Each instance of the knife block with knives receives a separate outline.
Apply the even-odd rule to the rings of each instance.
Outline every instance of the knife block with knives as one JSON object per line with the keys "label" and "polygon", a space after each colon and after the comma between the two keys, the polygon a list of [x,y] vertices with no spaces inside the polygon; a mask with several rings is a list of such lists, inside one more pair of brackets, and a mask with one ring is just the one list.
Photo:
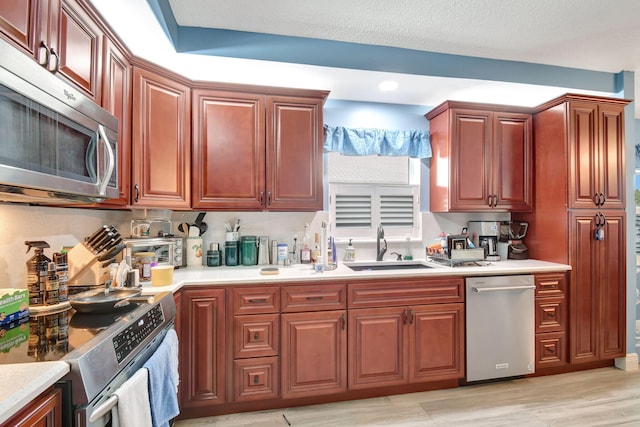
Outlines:
{"label": "knife block with knives", "polygon": [[68,251],[68,265],[69,285],[96,286],[105,284],[110,278],[109,265],[115,256],[116,256],[123,250],[125,246],[122,242],[122,237],[115,227],[105,225],[96,231],[83,242],[79,243]]}

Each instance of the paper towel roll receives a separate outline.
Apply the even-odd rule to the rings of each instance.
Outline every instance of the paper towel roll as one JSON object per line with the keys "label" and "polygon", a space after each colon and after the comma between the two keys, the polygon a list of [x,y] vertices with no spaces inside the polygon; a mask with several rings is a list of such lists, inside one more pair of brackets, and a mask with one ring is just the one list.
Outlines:
{"label": "paper towel roll", "polygon": [[159,266],[151,267],[151,282],[152,286],[167,286],[173,284],[173,273],[174,267],[170,265],[163,265]]}

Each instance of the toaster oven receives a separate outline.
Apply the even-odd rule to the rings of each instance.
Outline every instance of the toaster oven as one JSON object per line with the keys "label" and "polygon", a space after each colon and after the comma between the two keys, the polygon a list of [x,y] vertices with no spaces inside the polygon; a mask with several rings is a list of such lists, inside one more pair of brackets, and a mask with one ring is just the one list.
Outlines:
{"label": "toaster oven", "polygon": [[171,265],[175,268],[185,267],[184,240],[180,237],[157,237],[155,238],[138,238],[124,239],[125,248],[123,252],[124,260],[131,266],[135,264],[135,254],[142,252],[151,252],[155,253],[157,265]]}

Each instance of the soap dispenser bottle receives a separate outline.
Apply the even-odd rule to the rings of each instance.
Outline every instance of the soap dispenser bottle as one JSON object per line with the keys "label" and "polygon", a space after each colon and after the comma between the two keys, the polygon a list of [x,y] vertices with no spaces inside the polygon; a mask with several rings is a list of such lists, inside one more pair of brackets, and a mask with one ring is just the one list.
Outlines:
{"label": "soap dispenser bottle", "polygon": [[352,239],[349,239],[349,242],[346,248],[344,260],[348,262],[351,261],[355,261],[355,258],[356,254],[355,249],[352,244]]}

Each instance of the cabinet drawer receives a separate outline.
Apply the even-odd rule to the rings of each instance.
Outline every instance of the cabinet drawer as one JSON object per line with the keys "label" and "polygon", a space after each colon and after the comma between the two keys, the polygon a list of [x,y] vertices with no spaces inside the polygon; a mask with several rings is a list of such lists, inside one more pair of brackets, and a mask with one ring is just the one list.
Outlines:
{"label": "cabinet drawer", "polygon": [[566,294],[566,284],[567,282],[565,273],[559,273],[553,274],[536,275],[535,278],[536,291],[535,292],[536,296],[557,296]]}
{"label": "cabinet drawer", "polygon": [[234,401],[238,402],[277,398],[278,396],[279,385],[278,381],[279,375],[279,358],[276,356],[270,357],[234,360]]}
{"label": "cabinet drawer", "polygon": [[277,355],[279,346],[279,314],[263,314],[259,315],[243,315],[234,317],[234,358],[260,357]]}
{"label": "cabinet drawer", "polygon": [[549,332],[551,333],[536,334],[536,353],[535,357],[536,363],[536,370],[553,367],[563,366],[567,364],[567,349],[566,336],[565,332]]}
{"label": "cabinet drawer", "polygon": [[536,298],[535,303],[535,320],[536,324],[535,329],[536,333],[547,332],[557,332],[566,330],[567,320],[567,307],[564,295],[559,297]]}
{"label": "cabinet drawer", "polygon": [[233,314],[248,314],[271,313],[277,313],[280,309],[280,298],[279,287],[232,287]]}
{"label": "cabinet drawer", "polygon": [[433,279],[409,280],[387,280],[353,283],[348,284],[348,308],[354,308],[383,307],[443,303],[464,302],[464,282],[462,277],[446,277]]}
{"label": "cabinet drawer", "polygon": [[292,286],[286,286],[282,287],[282,312],[322,311],[325,310],[338,310],[346,308],[346,284],[319,284]]}

